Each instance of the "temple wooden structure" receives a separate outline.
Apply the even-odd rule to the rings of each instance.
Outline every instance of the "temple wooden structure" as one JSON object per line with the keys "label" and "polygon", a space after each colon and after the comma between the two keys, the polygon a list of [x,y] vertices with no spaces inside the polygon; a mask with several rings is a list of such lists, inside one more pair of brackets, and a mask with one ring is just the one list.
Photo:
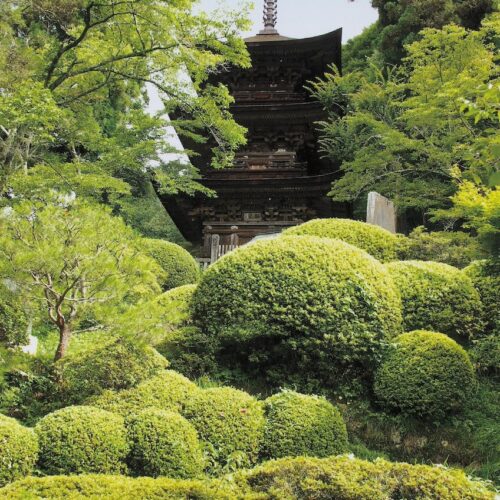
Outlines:
{"label": "temple wooden structure", "polygon": [[312,38],[292,39],[280,35],[276,29],[277,1],[267,0],[264,7],[264,29],[257,35],[245,40],[253,63],[250,69],[235,68],[217,75],[216,80],[227,85],[235,99],[231,111],[236,121],[248,129],[248,144],[238,152],[232,168],[217,170],[210,168],[210,145],[197,146],[198,156],[192,160],[202,173],[202,184],[218,193],[215,199],[203,195],[162,197],[162,201],[184,237],[195,244],[202,244],[204,256],[219,255],[259,235],[279,232],[286,228],[317,217],[348,216],[348,207],[342,204],[333,204],[327,196],[331,183],[338,175],[338,169],[327,160],[322,158],[318,146],[317,122],[325,118],[321,105],[312,99],[305,87],[308,82],[325,73],[331,63],[341,68],[341,29]]}

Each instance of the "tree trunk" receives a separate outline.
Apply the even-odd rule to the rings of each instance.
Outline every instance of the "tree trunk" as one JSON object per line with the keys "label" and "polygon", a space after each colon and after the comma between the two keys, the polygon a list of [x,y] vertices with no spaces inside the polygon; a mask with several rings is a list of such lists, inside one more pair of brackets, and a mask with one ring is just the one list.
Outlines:
{"label": "tree trunk", "polygon": [[67,351],[69,344],[71,336],[71,328],[65,323],[60,329],[60,334],[59,343],[56,352],[55,356],[54,361],[58,361],[64,357]]}

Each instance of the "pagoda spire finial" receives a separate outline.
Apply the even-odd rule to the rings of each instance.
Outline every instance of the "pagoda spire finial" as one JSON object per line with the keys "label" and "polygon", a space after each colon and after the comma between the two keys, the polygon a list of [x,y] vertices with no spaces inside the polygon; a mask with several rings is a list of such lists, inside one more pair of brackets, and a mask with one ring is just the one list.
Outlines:
{"label": "pagoda spire finial", "polygon": [[278,14],[277,0],[264,0],[264,18],[263,16],[264,23],[264,29],[258,34],[279,34],[275,27],[277,22],[277,12]]}

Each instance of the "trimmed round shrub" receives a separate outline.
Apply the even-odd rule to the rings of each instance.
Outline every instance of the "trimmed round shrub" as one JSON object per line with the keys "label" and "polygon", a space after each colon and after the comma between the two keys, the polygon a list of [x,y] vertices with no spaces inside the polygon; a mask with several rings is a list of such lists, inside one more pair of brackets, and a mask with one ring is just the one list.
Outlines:
{"label": "trimmed round shrub", "polygon": [[347,433],[344,421],[338,409],[325,399],[321,397],[301,394],[291,391],[284,391],[264,400],[266,419],[263,448],[263,455],[269,458],[279,458],[289,456],[308,456],[325,457],[339,454],[347,451]]}
{"label": "trimmed round shrub", "polygon": [[129,418],[127,422],[128,435],[131,445],[130,462],[132,470],[138,475],[143,475],[156,477],[163,476],[174,478],[187,479],[200,476],[204,468],[204,460],[201,446],[195,429],[186,419],[176,413],[154,409],[149,409]]}
{"label": "trimmed round shrub", "polygon": [[136,478],[108,475],[79,475],[77,476],[53,476],[36,478],[32,477],[17,481],[9,486],[0,489],[0,499],[5,500],[64,499],[79,500],[86,499],[127,500],[150,499],[175,500],[192,500],[196,499],[211,500],[233,500],[240,497],[238,488],[225,479],[183,480],[160,477],[156,479],[146,477]]}
{"label": "trimmed round shrub", "polygon": [[167,360],[154,349],[149,346],[138,345],[125,339],[119,338],[91,350],[69,356],[60,361],[57,365],[62,382],[61,386],[66,404],[76,404],[80,403],[90,396],[99,394],[106,390],[120,390],[130,388],[164,370],[168,365]]}
{"label": "trimmed round shrub", "polygon": [[371,255],[379,260],[386,262],[396,259],[399,239],[400,237],[378,226],[354,220],[346,219],[330,218],[332,219],[318,219],[312,220],[298,226],[287,229],[283,234],[290,235],[304,235],[338,239],[364,250]]}
{"label": "trimmed round shrub", "polygon": [[465,350],[453,340],[444,334],[425,331],[416,331],[403,334],[397,338],[392,349],[376,373],[374,387],[374,391],[379,400],[389,408],[398,410],[406,414],[432,418],[441,418],[447,414],[461,409],[475,387],[474,369]]}
{"label": "trimmed round shrub", "polygon": [[449,265],[433,262],[406,261],[404,262],[394,262],[386,265],[400,292],[403,306],[403,323],[406,331],[423,329],[441,332],[458,338],[467,339],[472,338],[482,331],[482,307],[479,296],[470,279],[463,272]]}
{"label": "trimmed round shrub", "polygon": [[201,390],[190,398],[186,403],[183,414],[195,427],[201,440],[205,442],[205,448],[213,461],[223,466],[231,459],[238,460],[244,467],[256,462],[261,446],[265,421],[262,406],[255,398],[242,391],[227,387]]}
{"label": "trimmed round shrub", "polygon": [[303,381],[310,376],[318,377],[321,386],[338,379],[334,372],[345,372],[346,367],[361,366],[361,373],[369,373],[380,357],[386,342],[401,331],[401,307],[400,300],[390,275],[378,261],[365,252],[342,241],[308,236],[289,236],[255,243],[241,248],[225,256],[206,271],[194,295],[194,320],[204,333],[219,342],[220,362],[232,368],[236,364],[237,370],[266,375],[276,387],[295,376]]}
{"label": "trimmed round shrub", "polygon": [[147,408],[156,408],[165,410],[180,411],[184,406],[187,400],[192,397],[200,390],[195,384],[179,373],[169,370],[167,370],[131,389],[117,392],[107,391],[98,397],[88,400],[87,404],[125,416],[135,413]]}
{"label": "trimmed round shrub", "polygon": [[200,274],[200,268],[198,264],[188,251],[176,244],[164,240],[154,239],[144,239],[144,251],[155,260],[165,273],[160,282],[163,289],[167,290],[189,284],[193,284],[198,281]]}
{"label": "trimmed round shrub", "polygon": [[197,285],[185,285],[171,289],[153,300],[161,308],[167,324],[171,327],[181,327],[187,324],[191,318],[191,304]]}
{"label": "trimmed round shrub", "polygon": [[470,352],[471,359],[478,373],[497,377],[500,376],[500,331],[497,330],[488,336],[483,337],[474,342],[473,347]]}
{"label": "trimmed round shrub", "polygon": [[15,419],[0,415],[0,487],[15,480],[31,474],[37,460],[38,450],[38,443],[37,438],[33,430],[23,426]]}
{"label": "trimmed round shrub", "polygon": [[484,309],[485,329],[487,333],[495,332],[500,337],[500,264],[497,262],[482,260],[474,262],[464,269],[465,274],[472,280],[473,284],[480,296]]}
{"label": "trimmed round shrub", "polygon": [[117,473],[125,470],[124,462],[129,450],[123,418],[118,415],[96,408],[85,406],[70,406],[54,412],[41,419],[35,427],[40,446],[39,465],[42,470],[49,474]]}
{"label": "trimmed round shrub", "polygon": [[442,466],[414,465],[399,463],[393,463],[383,460],[370,462],[346,456],[340,456],[323,459],[301,457],[295,458],[285,458],[268,462],[254,469],[237,473],[236,481],[247,492],[271,498],[357,500],[396,499],[483,500],[493,500],[496,496],[483,482],[470,480],[463,471],[448,469]]}

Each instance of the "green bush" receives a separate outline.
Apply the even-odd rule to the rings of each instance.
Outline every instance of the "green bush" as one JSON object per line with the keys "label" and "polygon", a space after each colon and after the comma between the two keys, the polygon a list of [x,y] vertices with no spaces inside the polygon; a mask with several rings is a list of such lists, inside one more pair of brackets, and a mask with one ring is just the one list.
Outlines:
{"label": "green bush", "polygon": [[470,352],[471,359],[478,373],[496,377],[500,376],[500,331],[497,330],[488,336],[480,338],[474,342],[473,347]]}
{"label": "green bush", "polygon": [[202,474],[204,467],[204,461],[201,446],[195,429],[187,420],[178,414],[162,410],[148,409],[130,417],[127,421],[128,436],[131,444],[130,463],[132,469],[136,474],[156,477],[165,476],[173,478],[186,479],[198,477]]}
{"label": "green bush", "polygon": [[39,465],[42,470],[49,474],[115,473],[125,470],[124,462],[128,452],[128,447],[124,422],[121,416],[96,408],[85,406],[71,406],[52,413],[41,419],[35,427],[39,440],[40,448]]}
{"label": "green bush", "polygon": [[378,226],[358,221],[347,219],[334,219],[319,219],[313,220],[286,230],[283,234],[292,235],[305,235],[329,238],[338,239],[364,250],[379,260],[386,262],[396,259],[399,237],[388,231]]}
{"label": "green bush", "polygon": [[168,324],[173,327],[181,327],[190,322],[191,316],[191,302],[197,286],[198,285],[185,285],[174,288],[164,293],[155,299],[158,306],[162,308],[167,319]]}
{"label": "green bush", "polygon": [[471,281],[464,273],[453,267],[442,263],[413,261],[391,263],[386,266],[400,292],[403,306],[403,323],[406,331],[421,329],[437,331],[459,338],[466,339],[472,338],[481,332],[483,328],[482,319],[482,307],[478,293],[474,288]]}
{"label": "green bush", "polygon": [[263,455],[269,458],[279,458],[289,456],[308,456],[325,457],[339,454],[347,450],[347,433],[345,423],[338,409],[322,397],[305,395],[290,391],[284,391],[264,400],[266,419],[263,448]]}
{"label": "green bush", "polygon": [[64,499],[79,500],[85,499],[128,500],[148,499],[177,500],[233,500],[238,497],[238,491],[228,481],[220,480],[179,480],[167,478],[133,478],[121,476],[97,475],[81,475],[77,476],[57,476],[38,478],[29,478],[18,481],[0,490],[0,497],[4,500]]}
{"label": "green bush", "polygon": [[61,380],[61,388],[66,404],[78,404],[91,396],[100,394],[105,390],[120,390],[130,388],[164,370],[168,365],[168,361],[150,346],[138,345],[130,341],[120,338],[83,352],[70,355],[60,361],[57,365]]}
{"label": "green bush", "polygon": [[398,250],[399,260],[409,260],[432,261],[444,263],[460,268],[463,268],[481,256],[481,247],[477,239],[464,232],[451,231],[431,232],[427,232],[423,226],[417,228],[406,238],[401,238],[399,243]]}
{"label": "green bush", "polygon": [[0,343],[10,346],[26,345],[28,342],[28,327],[29,321],[26,312],[18,301],[12,298],[12,294],[3,293],[0,284]]}
{"label": "green bush", "polygon": [[392,463],[382,460],[369,462],[346,456],[340,456],[322,459],[301,457],[297,458],[286,458],[266,463],[252,470],[238,473],[236,480],[244,492],[260,494],[265,498],[310,499],[327,500],[331,499],[340,500],[410,499],[469,500],[494,500],[494,494],[483,483],[471,480],[461,471],[434,466]]}
{"label": "green bush", "polygon": [[445,334],[423,331],[416,331],[403,334],[396,339],[392,350],[387,356],[375,376],[374,393],[389,408],[399,410],[406,414],[433,418],[440,418],[453,411],[461,410],[463,406],[475,387],[474,369],[465,350]]}
{"label": "green bush", "polygon": [[483,306],[487,333],[495,332],[500,336],[500,263],[492,261],[483,260],[481,261],[476,261],[464,269],[465,274],[470,277],[474,285],[480,296]]}
{"label": "green bush", "polygon": [[226,368],[265,376],[275,387],[287,382],[301,384],[314,376],[319,386],[334,382],[349,368],[359,367],[359,373],[370,373],[380,357],[386,341],[401,331],[401,303],[391,277],[381,264],[365,252],[341,241],[307,236],[285,236],[275,240],[258,242],[241,248],[225,256],[206,271],[194,295],[194,320],[204,333],[218,342],[218,361]]}
{"label": "green bush", "polygon": [[167,290],[184,285],[196,283],[198,281],[200,273],[200,268],[197,262],[185,249],[174,243],[171,243],[164,240],[152,239],[144,239],[144,249],[159,265],[165,273],[164,277],[159,277],[161,281],[162,289]]}
{"label": "green bush", "polygon": [[23,426],[14,419],[0,415],[0,487],[10,482],[14,481],[31,473],[37,460],[38,450],[38,445],[37,438],[33,430]]}
{"label": "green bush", "polygon": [[180,411],[183,407],[188,399],[194,396],[200,389],[192,382],[185,377],[173,371],[168,370],[156,376],[143,382],[136,387],[128,390],[116,392],[111,391],[107,391],[95,398],[88,399],[87,404],[125,416],[135,413],[147,408],[156,408],[165,410]]}
{"label": "green bush", "polygon": [[183,414],[192,424],[198,432],[200,439],[205,442],[206,449],[212,461],[220,466],[224,466],[230,461],[238,461],[245,466],[255,463],[261,447],[265,421],[262,406],[259,402],[247,393],[228,387],[201,390],[188,399]]}

